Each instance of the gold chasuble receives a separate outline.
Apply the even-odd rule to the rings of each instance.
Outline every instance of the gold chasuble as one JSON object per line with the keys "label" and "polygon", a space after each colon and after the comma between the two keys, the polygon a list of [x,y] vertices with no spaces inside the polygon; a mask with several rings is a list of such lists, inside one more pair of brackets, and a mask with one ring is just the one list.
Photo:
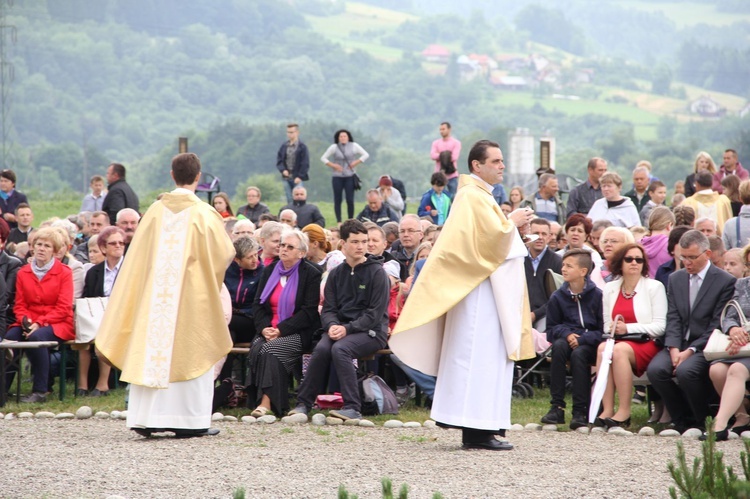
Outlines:
{"label": "gold chasuble", "polygon": [[[445,325],[446,313],[452,309],[484,281],[491,278],[499,317],[487,319],[501,324],[504,343],[510,360],[521,360],[535,356],[531,334],[530,308],[522,263],[507,274],[497,271],[505,261],[517,235],[516,226],[505,217],[483,180],[467,175],[460,175],[457,194],[447,221],[408,298],[389,341],[389,345],[396,355],[409,366],[429,375],[437,376]],[[500,284],[500,279],[511,279]]]}
{"label": "gold chasuble", "polygon": [[121,379],[126,382],[150,388],[168,388],[170,383],[192,380],[204,374],[232,348],[232,342],[221,305],[220,290],[226,269],[236,253],[224,227],[221,216],[209,205],[187,190],[178,188],[153,204],[140,221],[114,286],[96,340],[96,347],[110,362],[122,371]]}

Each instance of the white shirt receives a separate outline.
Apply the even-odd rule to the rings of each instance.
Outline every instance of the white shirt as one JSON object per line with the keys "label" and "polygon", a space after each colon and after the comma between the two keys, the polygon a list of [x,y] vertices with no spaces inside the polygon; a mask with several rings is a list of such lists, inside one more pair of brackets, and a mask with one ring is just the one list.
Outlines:
{"label": "white shirt", "polygon": [[124,259],[123,255],[113,269],[110,269],[106,261],[104,267],[105,272],[104,283],[104,296],[109,297]]}

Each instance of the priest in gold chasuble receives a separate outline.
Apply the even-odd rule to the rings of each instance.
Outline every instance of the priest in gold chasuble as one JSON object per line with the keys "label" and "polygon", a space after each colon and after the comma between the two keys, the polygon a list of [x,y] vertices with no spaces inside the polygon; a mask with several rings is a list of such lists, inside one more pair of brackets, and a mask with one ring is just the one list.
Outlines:
{"label": "priest in gold chasuble", "polygon": [[218,430],[210,429],[213,391],[213,366],[231,350],[232,343],[220,301],[220,291],[225,272],[235,253],[220,216],[210,205],[200,200],[194,193],[200,177],[201,163],[196,154],[184,153],[173,157],[171,173],[177,187],[151,206],[141,220],[114,286],[96,341],[97,350],[122,372],[121,379],[131,384],[127,420],[128,427],[145,436],[157,431],[173,431],[183,437],[216,434]]}
{"label": "priest in gold chasuble", "polygon": [[431,416],[440,426],[463,429],[463,447],[472,449],[511,450],[513,445],[495,438],[510,427],[510,405],[514,361],[533,357],[530,314],[523,262],[528,252],[517,230],[531,220],[533,212],[527,209],[517,210],[506,218],[492,196],[492,185],[501,182],[504,169],[503,156],[498,144],[483,139],[472,147],[468,160],[470,175],[461,175],[457,194],[447,221],[408,298],[389,342],[391,350],[410,367],[437,378]]}

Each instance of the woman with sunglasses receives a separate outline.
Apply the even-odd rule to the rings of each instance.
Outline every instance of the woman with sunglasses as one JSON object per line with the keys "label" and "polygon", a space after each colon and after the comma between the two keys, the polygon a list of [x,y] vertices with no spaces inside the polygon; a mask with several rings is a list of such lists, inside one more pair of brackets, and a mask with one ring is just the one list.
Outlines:
{"label": "woman with sunglasses", "polygon": [[[648,259],[642,245],[632,243],[622,246],[611,259],[610,270],[615,279],[604,286],[603,297],[604,333],[614,332],[615,344],[607,387],[602,401],[603,409],[599,417],[600,421],[609,428],[618,426],[627,427],[630,423],[633,382],[633,374],[640,376],[645,372],[651,360],[662,347],[661,338],[664,334],[666,325],[667,301],[665,289],[661,282],[649,278],[649,268]],[[617,338],[627,334],[641,334],[642,338],[629,340]],[[604,347],[603,342],[599,348],[597,371],[601,362],[601,358]],[[619,407],[615,413],[615,393],[619,394]]]}
{"label": "woman with sunglasses", "polygon": [[[108,226],[102,230],[98,236],[97,242],[99,249],[104,257],[103,261],[91,267],[87,272],[85,276],[83,294],[83,298],[109,297],[113,288],[124,258],[125,234],[123,230],[115,226]],[[75,395],[96,397],[108,395],[109,385],[110,367],[100,357],[98,361],[98,370],[99,374],[95,389],[89,391],[88,386],[89,370],[92,358],[91,347],[79,351],[79,387]]]}
{"label": "woman with sunglasses", "polygon": [[313,333],[321,327],[318,306],[320,295],[321,273],[317,266],[305,259],[309,246],[308,236],[299,230],[284,229],[279,247],[279,258],[265,268],[261,277],[253,308],[256,336],[249,351],[248,404],[258,404],[251,416],[260,417],[272,412],[284,415],[289,409],[289,375],[300,360],[303,352],[311,349]]}

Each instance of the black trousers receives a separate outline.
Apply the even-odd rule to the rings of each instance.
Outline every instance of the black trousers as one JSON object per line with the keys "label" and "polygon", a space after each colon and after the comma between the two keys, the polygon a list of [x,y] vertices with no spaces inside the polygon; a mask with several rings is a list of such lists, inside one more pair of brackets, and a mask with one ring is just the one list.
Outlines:
{"label": "black trousers", "polygon": [[[709,414],[709,398],[713,392],[708,373],[709,364],[702,353],[695,353],[677,367],[676,371],[673,376],[673,368],[669,351],[665,348],[654,357],[647,368],[648,377],[653,387],[661,396],[672,418],[674,423],[694,423],[700,426],[705,425],[705,419]],[[679,381],[679,385],[675,382],[675,378]]]}
{"label": "black trousers", "polygon": [[566,339],[558,339],[553,344],[550,369],[550,383],[551,405],[565,408],[566,363],[570,361],[573,391],[573,416],[587,416],[589,410],[591,387],[591,367],[596,361],[597,346],[581,345],[572,350]]}
{"label": "black trousers", "polygon": [[334,198],[334,209],[336,218],[339,223],[342,221],[341,215],[342,193],[345,192],[347,207],[348,219],[354,218],[354,176],[348,177],[332,177],[332,183]]}
{"label": "black trousers", "polygon": [[377,337],[371,337],[365,333],[354,333],[336,341],[331,340],[327,334],[323,334],[322,338],[313,351],[304,380],[299,388],[298,397],[298,403],[303,404],[309,408],[313,405],[318,394],[324,392],[330,364],[334,364],[339,380],[342,397],[344,401],[344,409],[362,410],[356,370],[351,360],[369,356],[386,346],[386,341]]}

